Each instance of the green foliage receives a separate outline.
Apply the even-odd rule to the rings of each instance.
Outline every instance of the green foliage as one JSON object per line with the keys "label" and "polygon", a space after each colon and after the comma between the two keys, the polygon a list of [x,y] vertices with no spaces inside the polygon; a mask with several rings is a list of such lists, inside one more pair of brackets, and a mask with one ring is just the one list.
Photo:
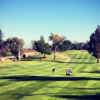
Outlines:
{"label": "green foliage", "polygon": [[44,43],[46,42],[43,40],[39,40],[34,42],[34,46],[36,47],[36,51],[41,52],[42,55],[43,53],[45,58],[45,54],[49,54],[49,56],[52,52],[51,48],[50,48],[48,43]]}
{"label": "green foliage", "polygon": [[85,42],[81,42],[73,41],[75,42],[71,45],[73,45],[72,48],[72,49],[77,50],[87,50],[88,45],[88,41],[87,40],[85,44]]}
{"label": "green foliage", "polygon": [[9,48],[11,52],[11,53],[17,57],[18,55],[19,47],[20,45],[20,56],[22,54],[24,50],[23,46],[24,44],[24,40],[22,39],[20,39],[16,37],[10,37],[12,38],[8,38],[6,41],[6,45],[8,49]]}
{"label": "green foliage", "polygon": [[3,40],[3,34],[1,28],[0,31],[0,44]]}
{"label": "green foliage", "polygon": [[59,45],[57,49],[57,51],[66,51],[71,49],[72,47],[72,43],[68,40],[64,40],[66,41],[63,41],[62,45]]}
{"label": "green foliage", "polygon": [[88,46],[89,46],[87,50],[88,50],[89,53],[92,53],[93,56],[97,58],[97,64],[98,62],[99,64],[98,59],[100,59],[100,27],[98,25],[98,27],[95,31],[95,33],[92,33],[90,37],[90,42],[89,40]]}
{"label": "green foliage", "polygon": [[6,56],[7,52],[6,51],[5,41],[3,39],[3,34],[1,28],[0,30],[0,57],[5,56]]}

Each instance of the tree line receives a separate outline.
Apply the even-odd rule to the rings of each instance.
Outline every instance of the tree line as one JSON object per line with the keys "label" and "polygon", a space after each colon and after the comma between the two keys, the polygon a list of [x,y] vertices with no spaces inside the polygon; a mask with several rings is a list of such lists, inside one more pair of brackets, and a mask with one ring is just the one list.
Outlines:
{"label": "tree line", "polygon": [[63,52],[61,51],[74,50],[87,50],[88,44],[88,42],[84,43],[80,42],[81,43],[76,42],[72,43],[69,39],[68,41],[65,36],[60,36],[57,34],[51,33],[50,37],[49,35],[49,40],[53,42],[52,45],[51,45],[47,43],[46,44],[43,36],[44,35],[41,35],[40,40],[36,40],[32,41],[32,48],[39,52],[41,52],[42,55],[43,53],[45,58],[45,54],[51,54],[53,50],[54,54],[54,60],[56,60],[56,51]]}
{"label": "tree line", "polygon": [[[100,26],[98,26],[94,33],[92,33],[90,37],[90,41],[86,41],[86,43],[82,42],[73,41],[75,42],[73,43],[69,40],[67,40],[65,36],[60,36],[57,34],[51,33],[49,37],[49,41],[52,41],[52,45],[51,45],[48,43],[46,43],[44,38],[42,34],[40,37],[40,40],[35,40],[31,42],[32,44],[32,49],[34,49],[39,52],[41,52],[42,55],[43,53],[45,58],[45,54],[49,54],[49,56],[52,52],[53,50],[54,54],[54,60],[56,60],[56,51],[61,51],[59,52],[70,50],[88,50],[88,52],[94,56],[96,59],[97,57],[97,63],[99,63],[100,53]],[[5,56],[7,56],[7,52],[11,52],[12,54],[12,55],[16,56],[17,59],[19,59],[19,55],[23,54],[24,50],[24,40],[22,39],[16,38],[18,37],[13,37],[9,38],[4,41],[3,38],[3,34],[1,29],[0,31],[0,57]],[[20,54],[19,52],[20,50]]]}

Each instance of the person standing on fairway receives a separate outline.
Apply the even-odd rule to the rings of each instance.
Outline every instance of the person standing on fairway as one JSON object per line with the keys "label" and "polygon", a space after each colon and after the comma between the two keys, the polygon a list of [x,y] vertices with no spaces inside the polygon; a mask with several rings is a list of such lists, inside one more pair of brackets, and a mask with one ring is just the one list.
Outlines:
{"label": "person standing on fairway", "polygon": [[52,69],[52,74],[54,74],[55,70],[55,68]]}

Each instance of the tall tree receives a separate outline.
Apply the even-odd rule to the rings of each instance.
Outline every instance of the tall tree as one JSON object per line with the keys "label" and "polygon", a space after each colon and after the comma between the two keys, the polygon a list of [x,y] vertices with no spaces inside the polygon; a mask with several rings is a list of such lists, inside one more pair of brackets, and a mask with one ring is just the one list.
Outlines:
{"label": "tall tree", "polygon": [[100,27],[99,25],[95,31],[95,33],[92,33],[90,37],[90,40],[88,44],[88,49],[87,49],[89,53],[91,53],[96,59],[97,57],[97,63],[99,63],[100,55]]}
{"label": "tall tree", "polygon": [[2,48],[3,36],[2,30],[0,28],[0,49],[2,49]]}
{"label": "tall tree", "polygon": [[61,45],[66,38],[65,36],[60,36],[57,34],[50,33],[52,34],[49,36],[49,41],[50,39],[53,43],[54,49],[54,60],[56,60],[56,52],[58,45]]}
{"label": "tall tree", "polygon": [[2,41],[3,35],[1,28],[0,31],[0,43]]}
{"label": "tall tree", "polygon": [[23,52],[24,50],[23,45],[24,47],[24,40],[22,39],[20,39],[16,37],[10,37],[12,38],[8,38],[6,41],[6,45],[9,46],[7,47],[11,49],[12,54],[16,56],[18,59],[19,60],[20,60],[20,56]]}
{"label": "tall tree", "polygon": [[49,56],[52,52],[51,48],[50,48],[48,43],[47,42],[46,44],[44,40],[39,40],[34,42],[34,46],[32,47],[36,47],[34,49],[39,52],[41,52],[42,55],[43,53],[45,58],[45,54],[49,54]]}
{"label": "tall tree", "polygon": [[0,30],[0,57],[5,56],[6,56],[6,52],[5,45],[5,41],[3,39],[3,34],[1,28]]}

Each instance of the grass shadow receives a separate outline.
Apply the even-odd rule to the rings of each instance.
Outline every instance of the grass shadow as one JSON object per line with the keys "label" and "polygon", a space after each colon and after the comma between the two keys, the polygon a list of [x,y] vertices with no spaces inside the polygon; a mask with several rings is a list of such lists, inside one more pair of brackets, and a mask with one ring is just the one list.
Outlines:
{"label": "grass shadow", "polygon": [[29,61],[40,60],[41,57],[35,56],[36,57],[31,56],[33,57],[22,58],[20,61]]}
{"label": "grass shadow", "polygon": [[0,77],[0,79],[10,79],[14,81],[74,81],[87,80],[100,80],[100,78],[96,78],[84,77],[54,77],[40,76],[6,76],[4,77]]}
{"label": "grass shadow", "polygon": [[95,59],[93,58],[73,58],[76,59]]}
{"label": "grass shadow", "polygon": [[80,71],[80,73],[100,73],[100,69],[99,71]]}
{"label": "grass shadow", "polygon": [[75,89],[86,90],[99,90],[100,88],[73,88],[71,89]]}
{"label": "grass shadow", "polygon": [[45,58],[43,57],[27,57],[29,58],[23,58],[19,61],[40,61],[41,58],[43,59],[41,60],[46,62],[50,62],[63,63],[67,63],[62,61],[58,61],[56,60],[57,61],[51,60],[45,60],[46,56]]}
{"label": "grass shadow", "polygon": [[77,64],[96,64],[96,62],[66,62],[69,63],[71,63],[74,64],[72,63]]}
{"label": "grass shadow", "polygon": [[100,94],[99,93],[95,95],[53,95],[53,97],[54,97],[63,98],[61,99],[65,98],[67,99],[67,98],[71,99],[80,100],[100,100]]}

